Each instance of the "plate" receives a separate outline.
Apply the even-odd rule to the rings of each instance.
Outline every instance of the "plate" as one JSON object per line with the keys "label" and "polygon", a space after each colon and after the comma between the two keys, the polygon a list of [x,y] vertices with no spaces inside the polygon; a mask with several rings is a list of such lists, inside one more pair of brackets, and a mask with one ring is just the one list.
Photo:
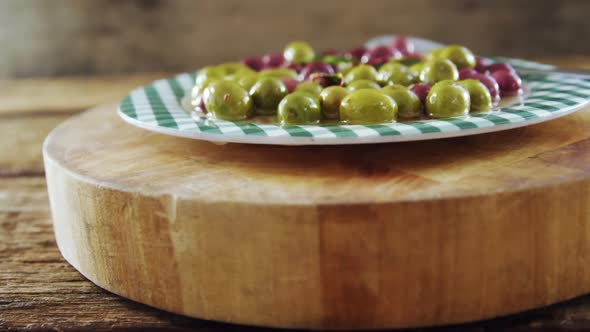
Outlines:
{"label": "plate", "polygon": [[[222,143],[238,143],[280,145],[330,145],[384,143],[434,139],[481,134],[531,125],[551,120],[575,112],[589,103],[590,97],[590,78],[559,73],[547,73],[521,74],[524,83],[530,91],[521,103],[490,112],[446,119],[434,119],[373,125],[300,125],[285,126],[247,122],[236,122],[194,118],[182,107],[182,99],[192,88],[196,73],[184,73],[167,79],[158,80],[146,86],[135,89],[119,104],[118,113],[127,122],[138,127],[163,134]],[[517,69],[530,69],[546,70],[549,66],[520,59],[501,58],[492,58],[492,60],[510,63]]]}

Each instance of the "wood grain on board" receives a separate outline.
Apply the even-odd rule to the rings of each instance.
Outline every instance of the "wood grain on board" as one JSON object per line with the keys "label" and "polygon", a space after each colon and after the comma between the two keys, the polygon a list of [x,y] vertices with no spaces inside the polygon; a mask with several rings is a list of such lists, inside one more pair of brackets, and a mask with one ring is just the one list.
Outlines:
{"label": "wood grain on board", "polygon": [[113,292],[155,307],[200,318],[260,326],[321,329],[388,328],[442,325],[485,319],[559,302],[590,291],[590,270],[585,268],[590,255],[590,171],[585,161],[590,160],[590,108],[543,124],[501,132],[449,139],[363,146],[313,146],[291,147],[229,144],[222,146],[148,132],[126,124],[109,104],[86,112],[61,124],[46,141],[44,155],[57,242],[65,258],[93,282]]}

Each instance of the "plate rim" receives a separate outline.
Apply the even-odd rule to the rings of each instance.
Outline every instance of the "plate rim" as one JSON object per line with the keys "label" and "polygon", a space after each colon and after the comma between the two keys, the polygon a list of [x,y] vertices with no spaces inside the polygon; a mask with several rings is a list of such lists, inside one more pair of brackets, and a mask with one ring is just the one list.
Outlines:
{"label": "plate rim", "polygon": [[590,104],[590,100],[565,109],[553,112],[545,116],[541,116],[517,122],[513,122],[486,127],[462,129],[454,131],[410,134],[386,136],[352,137],[324,137],[262,136],[237,134],[223,134],[200,132],[182,131],[177,129],[158,126],[152,126],[136,119],[130,117],[121,110],[119,105],[117,108],[117,112],[122,119],[126,122],[137,127],[153,132],[177,137],[208,141],[214,143],[235,143],[292,146],[305,145],[348,145],[371,144],[403,142],[428,140],[448,138],[490,133],[533,125],[552,120],[571,114]]}

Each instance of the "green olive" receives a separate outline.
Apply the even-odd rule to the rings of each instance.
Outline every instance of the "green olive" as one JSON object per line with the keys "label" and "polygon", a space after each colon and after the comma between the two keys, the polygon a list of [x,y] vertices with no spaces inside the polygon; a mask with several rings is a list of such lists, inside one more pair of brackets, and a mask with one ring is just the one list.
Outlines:
{"label": "green olive", "polygon": [[208,80],[214,80],[223,79],[225,75],[225,73],[223,69],[217,66],[208,66],[200,69],[197,74],[195,82],[196,86],[202,86],[203,83]]}
{"label": "green olive", "polygon": [[404,118],[413,118],[417,117],[421,115],[422,104],[419,99],[417,95],[407,88],[399,85],[390,85],[381,89],[380,91],[394,99],[398,107],[398,116]]}
{"label": "green olive", "polygon": [[422,71],[424,64],[425,63],[419,62],[410,66],[409,68],[413,71],[419,75],[419,73]]}
{"label": "green olive", "polygon": [[442,56],[443,48],[439,48],[437,49],[433,49],[427,52],[425,55],[426,60],[429,61],[443,57]]}
{"label": "green olive", "polygon": [[432,85],[438,82],[445,80],[457,80],[459,76],[457,68],[450,60],[446,59],[435,59],[427,62],[424,66],[420,74],[420,81],[424,83]]}
{"label": "green olive", "polygon": [[191,92],[191,96],[193,99],[200,95],[204,92],[208,85],[209,85],[214,82],[218,81],[221,79],[213,78],[209,78],[201,81],[193,87],[193,88]]}
{"label": "green olive", "polygon": [[353,81],[347,85],[347,89],[351,92],[362,89],[380,89],[380,88],[379,84],[373,81],[364,79],[360,79],[362,80],[357,80]]}
{"label": "green olive", "polygon": [[278,106],[278,119],[281,125],[298,124],[318,124],[321,118],[321,109],[319,103],[316,98],[312,97],[310,94],[303,92],[293,92],[282,99]]}
{"label": "green olive", "polygon": [[257,75],[253,74],[251,75],[245,75],[241,77],[237,80],[237,83],[242,86],[242,87],[248,91],[249,91],[252,86],[257,82],[259,78]]}
{"label": "green olive", "polygon": [[308,93],[314,97],[314,98],[318,98],[322,90],[322,86],[319,84],[315,82],[307,81],[309,82],[305,82],[298,84],[294,91],[297,92],[303,92]]}
{"label": "green olive", "polygon": [[220,65],[216,66],[218,67],[222,70],[223,70],[225,75],[234,75],[240,73],[254,73],[255,71],[243,64],[238,62],[231,62],[227,63],[224,63]]}
{"label": "green olive", "polygon": [[286,60],[291,63],[308,63],[314,61],[315,53],[313,49],[307,42],[301,41],[296,41],[288,44],[284,50],[283,55]]}
{"label": "green olive", "polygon": [[355,67],[350,70],[345,76],[344,81],[345,84],[349,84],[353,81],[362,79],[365,80],[378,81],[378,73],[376,69],[372,66],[363,64]]}
{"label": "green olive", "polygon": [[342,99],[339,111],[341,120],[349,124],[371,124],[391,122],[396,120],[398,107],[395,101],[387,95],[377,90],[369,89],[362,89],[353,92]]}
{"label": "green olive", "polygon": [[322,113],[326,119],[338,119],[339,115],[339,110],[341,102],[344,97],[349,94],[349,90],[343,87],[339,86],[331,86],[322,90],[319,97]]}
{"label": "green olive", "polygon": [[339,74],[345,75],[347,74],[354,68],[354,64],[351,62],[341,62],[337,64],[337,70]]}
{"label": "green olive", "polygon": [[282,78],[286,78],[297,79],[298,76],[296,72],[292,70],[284,68],[279,68],[277,69],[267,69],[263,70],[258,73],[260,77],[267,77]]}
{"label": "green olive", "polygon": [[278,104],[288,93],[287,89],[284,83],[277,78],[269,77],[263,77],[258,80],[251,88],[249,92],[254,104],[255,110],[256,113],[262,115],[269,115],[276,114]]}
{"label": "green olive", "polygon": [[391,84],[398,84],[406,86],[416,82],[415,81],[418,75],[416,72],[407,67],[402,64],[393,62],[388,62],[382,66],[379,70],[379,80],[380,84],[384,85]]}
{"label": "green olive", "polygon": [[216,118],[226,120],[235,121],[242,120],[252,115],[253,107],[252,100],[246,90],[236,83],[231,81],[224,80],[220,80],[210,84],[205,90],[203,95],[204,101],[207,111],[215,115]]}
{"label": "green olive", "polygon": [[429,115],[435,118],[444,118],[456,116],[462,116],[468,114],[470,107],[470,96],[468,91],[458,83],[450,81],[442,81],[433,86],[427,96],[426,101],[426,110]]}
{"label": "green olive", "polygon": [[460,69],[465,68],[474,68],[476,64],[476,60],[474,54],[468,49],[462,46],[458,45],[450,45],[445,48],[441,51],[441,56],[448,59],[456,65],[456,67]]}
{"label": "green olive", "polygon": [[474,79],[468,79],[456,82],[463,87],[468,91],[470,96],[471,106],[470,111],[475,112],[486,111],[492,108],[492,100],[491,95],[485,85],[478,80]]}

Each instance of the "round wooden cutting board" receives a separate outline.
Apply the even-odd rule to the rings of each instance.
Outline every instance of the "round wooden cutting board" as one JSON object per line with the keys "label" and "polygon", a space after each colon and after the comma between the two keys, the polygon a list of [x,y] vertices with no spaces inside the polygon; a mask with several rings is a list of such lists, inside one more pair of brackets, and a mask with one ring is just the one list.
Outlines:
{"label": "round wooden cutting board", "polygon": [[90,280],[109,291],[158,308],[205,319],[263,326],[322,329],[388,328],[447,324],[483,319],[542,306],[590,292],[590,108],[556,120],[534,126],[483,135],[440,140],[374,145],[293,147],[228,144],[222,145],[155,134],[130,126],[117,117],[114,105],[93,109],[61,124],[45,141],[44,152],[49,192],[57,242],[64,257]]}

